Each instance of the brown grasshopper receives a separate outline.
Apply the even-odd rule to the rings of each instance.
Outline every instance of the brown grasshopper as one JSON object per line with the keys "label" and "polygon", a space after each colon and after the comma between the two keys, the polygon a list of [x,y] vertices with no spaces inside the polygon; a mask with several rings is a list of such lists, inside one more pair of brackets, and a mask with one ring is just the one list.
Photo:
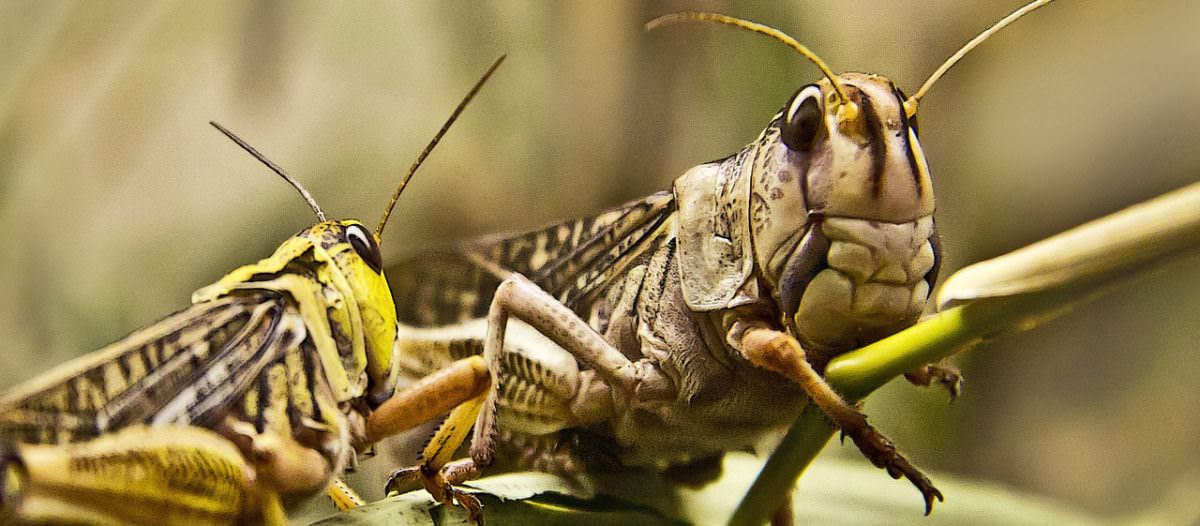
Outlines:
{"label": "brown grasshopper", "polygon": [[[1048,0],[1038,0],[992,26],[943,64],[911,98],[882,76],[855,73],[835,74],[797,41],[765,26],[707,12],[669,15],[649,23],[650,27],[678,20],[717,21],[773,36],[800,51],[822,70],[826,78],[798,90],[752,143],[725,159],[696,166],[676,179],[672,188],[589,217],[514,236],[491,237],[424,254],[391,267],[402,345],[401,372],[416,379],[442,369],[442,376],[424,378],[411,392],[461,381],[469,402],[455,409],[424,450],[419,466],[397,472],[389,485],[394,489],[419,479],[437,500],[466,507],[475,521],[481,519],[479,500],[453,486],[490,468],[536,469],[570,476],[584,469],[645,465],[666,470],[710,467],[728,451],[753,449],[766,433],[787,426],[807,403],[815,403],[870,460],[896,478],[905,477],[922,492],[927,514],[942,496],[929,479],[822,380],[821,371],[831,358],[894,333],[918,321],[937,275],[940,255],[930,175],[917,133],[916,103],[948,68],[984,39]],[[916,383],[939,382],[955,393],[960,379],[950,370],[929,366],[908,376]],[[455,451],[471,433],[470,458],[454,460]]]}
{"label": "brown grasshopper", "polygon": [[[246,523],[283,524],[285,507],[326,489],[357,453],[385,436],[403,430],[404,423],[435,417],[407,404],[406,415],[377,410],[394,393],[397,376],[397,324],[379,246],[381,232],[400,193],[417,167],[502,61],[501,56],[481,78],[405,176],[374,233],[356,220],[330,221],[298,182],[227,130],[212,124],[294,186],[311,206],[320,221],[285,241],[274,254],[256,263],[237,268],[217,282],[194,293],[189,306],[102,349],[69,362],[0,395],[0,522],[63,522],[89,524],[196,525]],[[337,483],[329,493],[349,506],[357,499]]]}

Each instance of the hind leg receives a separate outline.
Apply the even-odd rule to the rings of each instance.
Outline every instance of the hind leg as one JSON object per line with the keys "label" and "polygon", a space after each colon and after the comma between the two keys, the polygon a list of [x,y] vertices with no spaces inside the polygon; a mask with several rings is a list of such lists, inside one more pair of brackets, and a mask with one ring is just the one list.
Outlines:
{"label": "hind leg", "polygon": [[61,445],[38,445],[18,444],[0,462],[0,517],[14,519],[18,522],[55,522],[193,526],[229,524],[246,520],[282,524],[283,514],[278,494],[256,485],[253,467],[231,441],[208,429],[184,426],[134,426],[84,442]]}

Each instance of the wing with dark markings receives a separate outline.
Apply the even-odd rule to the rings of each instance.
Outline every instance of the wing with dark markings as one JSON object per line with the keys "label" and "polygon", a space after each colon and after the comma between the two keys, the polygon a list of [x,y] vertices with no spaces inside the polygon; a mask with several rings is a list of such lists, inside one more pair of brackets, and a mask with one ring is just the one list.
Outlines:
{"label": "wing with dark markings", "polygon": [[[530,278],[571,308],[612,282],[613,277],[622,273],[646,245],[646,241],[657,235],[674,210],[675,202],[671,192],[661,192],[605,212],[595,217],[558,226],[548,230],[558,230],[558,237],[562,238],[562,231],[569,229],[573,234],[578,229],[586,234],[580,236],[582,242],[551,253],[553,262],[533,271]],[[578,222],[583,222],[582,227],[574,227]]]}
{"label": "wing with dark markings", "polygon": [[664,191],[605,211],[591,217],[561,223],[519,235],[490,237],[460,245],[452,249],[430,252],[397,264],[387,270],[401,323],[422,327],[450,324],[486,315],[492,294],[501,281],[510,273],[522,273],[569,307],[574,308],[603,289],[634,260],[648,242],[662,231],[676,208],[672,192]]}
{"label": "wing with dark markings", "polygon": [[60,443],[84,440],[134,423],[169,423],[211,425],[242,394],[266,364],[282,356],[307,336],[298,312],[279,292],[256,292],[226,296],[186,308],[107,347],[64,364],[6,393],[0,401],[0,438],[30,443]]}

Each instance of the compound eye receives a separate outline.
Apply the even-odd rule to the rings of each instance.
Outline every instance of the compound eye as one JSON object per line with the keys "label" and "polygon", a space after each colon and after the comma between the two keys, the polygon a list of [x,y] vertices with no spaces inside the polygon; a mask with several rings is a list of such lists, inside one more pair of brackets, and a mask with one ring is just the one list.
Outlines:
{"label": "compound eye", "polygon": [[824,122],[823,98],[820,88],[816,85],[810,85],[801,89],[794,97],[785,115],[785,121],[781,129],[781,139],[790,150],[806,152],[811,150]]}
{"label": "compound eye", "polygon": [[373,235],[365,230],[361,225],[351,224],[346,229],[346,237],[355,251],[367,264],[372,269],[377,273],[381,272],[382,268],[382,258],[379,248],[374,239]]}

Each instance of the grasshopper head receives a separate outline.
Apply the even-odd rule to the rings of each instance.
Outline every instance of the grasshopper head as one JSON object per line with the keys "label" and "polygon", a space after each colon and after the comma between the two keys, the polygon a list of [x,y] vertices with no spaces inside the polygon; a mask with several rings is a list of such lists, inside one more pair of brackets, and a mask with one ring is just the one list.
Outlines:
{"label": "grasshopper head", "polygon": [[[199,303],[240,290],[278,290],[291,293],[305,316],[324,316],[328,322],[310,326],[310,330],[330,332],[316,344],[334,393],[341,400],[363,396],[362,373],[366,373],[366,393],[371,404],[377,404],[391,396],[395,380],[393,353],[397,328],[396,314],[389,288],[382,271],[380,251],[374,235],[357,220],[322,221],[288,239],[269,257],[234,270],[217,282],[193,292],[192,303]],[[332,338],[332,345],[322,345],[328,338]],[[290,280],[298,273],[305,277]]]}
{"label": "grasshopper head", "polygon": [[838,77],[845,101],[828,79],[800,89],[753,143],[727,159],[694,167],[675,182],[675,193],[679,203],[681,256],[685,262],[683,281],[685,298],[694,310],[707,310],[732,307],[752,301],[757,294],[751,272],[757,267],[790,320],[812,272],[821,267],[828,247],[813,246],[809,232],[825,219],[837,217],[868,220],[883,223],[905,223],[933,214],[934,202],[929,175],[913,122],[904,111],[904,97],[887,78],[861,74],[844,74]]}
{"label": "grasshopper head", "polygon": [[783,320],[804,342],[829,350],[867,343],[914,322],[921,311],[936,270],[937,244],[932,221],[934,202],[929,173],[912,118],[905,108],[905,96],[886,78],[861,74],[842,74],[835,85],[827,80],[801,88],[755,141],[731,157],[692,168],[675,182],[683,296],[691,309],[701,311],[730,308],[762,299],[760,284],[769,287]]}
{"label": "grasshopper head", "polygon": [[390,290],[382,269],[382,257],[375,235],[360,222],[353,220],[319,223],[307,232],[324,246],[339,274],[344,277],[346,286],[351,290],[360,313],[368,379],[367,400],[373,405],[381,403],[392,395],[395,381],[393,353],[396,339],[397,322],[395,309]]}
{"label": "grasshopper head", "polygon": [[904,107],[905,96],[885,77],[852,73],[838,75],[849,101],[857,108],[856,115],[846,119],[843,103],[828,79],[800,88],[764,133],[751,184],[751,224],[757,261],[772,284],[787,280],[783,270],[808,226],[833,217],[862,219],[886,223],[906,223],[932,214],[935,205],[927,161],[919,143],[915,119],[907,116]]}
{"label": "grasshopper head", "polygon": [[936,270],[937,246],[932,220],[934,199],[928,166],[918,139],[915,119],[905,110],[906,97],[885,77],[852,73],[837,76],[844,98],[828,79],[800,89],[771,123],[760,140],[750,187],[750,227],[756,262],[779,305],[785,321],[809,342],[828,347],[863,344],[913,323],[921,311]]}

